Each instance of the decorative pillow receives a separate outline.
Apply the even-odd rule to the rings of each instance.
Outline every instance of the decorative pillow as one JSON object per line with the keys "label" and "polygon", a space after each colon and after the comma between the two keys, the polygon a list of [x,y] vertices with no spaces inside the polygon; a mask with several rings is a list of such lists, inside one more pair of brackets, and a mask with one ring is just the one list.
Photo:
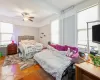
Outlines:
{"label": "decorative pillow", "polygon": [[71,48],[68,48],[67,53],[66,57],[67,56],[71,58],[78,58],[79,54],[78,53],[78,49],[73,47],[74,48],[69,47]]}
{"label": "decorative pillow", "polygon": [[74,52],[75,53],[79,52],[78,51],[78,48],[69,46],[67,47],[71,49],[70,50]]}
{"label": "decorative pillow", "polygon": [[73,53],[73,52],[70,51],[70,48],[68,48],[66,56],[69,57],[71,57]]}
{"label": "decorative pillow", "polygon": [[70,57],[73,58],[78,58],[79,57],[79,53],[78,52],[74,54]]}

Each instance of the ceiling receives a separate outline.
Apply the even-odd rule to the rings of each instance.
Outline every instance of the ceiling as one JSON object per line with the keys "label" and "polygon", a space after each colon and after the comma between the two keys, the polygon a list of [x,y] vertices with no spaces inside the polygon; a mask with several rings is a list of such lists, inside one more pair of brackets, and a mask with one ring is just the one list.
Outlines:
{"label": "ceiling", "polygon": [[[0,21],[3,21],[13,23],[19,25],[19,24],[22,25],[27,26],[38,27],[38,26],[40,27],[39,23],[45,19],[54,15],[57,15],[58,14],[63,10],[82,1],[84,0],[0,0]],[[23,21],[23,19],[21,13],[24,12],[31,13],[29,14],[35,17],[34,20],[34,22],[32,22],[26,21],[28,22]]]}
{"label": "ceiling", "polygon": [[82,1],[84,0],[45,0],[51,3],[61,10],[63,10],[71,6],[81,2]]}

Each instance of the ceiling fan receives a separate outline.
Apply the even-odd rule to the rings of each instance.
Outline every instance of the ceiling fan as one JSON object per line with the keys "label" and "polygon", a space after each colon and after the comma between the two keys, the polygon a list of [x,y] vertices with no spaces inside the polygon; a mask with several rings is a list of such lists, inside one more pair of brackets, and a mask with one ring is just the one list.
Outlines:
{"label": "ceiling fan", "polygon": [[30,13],[24,12],[22,13],[23,19],[23,21],[29,21],[33,22],[34,17],[29,14]]}

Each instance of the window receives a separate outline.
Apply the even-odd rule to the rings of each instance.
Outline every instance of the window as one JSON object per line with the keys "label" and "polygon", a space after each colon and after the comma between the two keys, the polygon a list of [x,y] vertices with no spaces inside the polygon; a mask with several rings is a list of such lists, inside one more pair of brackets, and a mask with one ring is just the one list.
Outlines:
{"label": "window", "polygon": [[[78,30],[78,46],[80,47],[84,47],[82,48],[86,47],[87,43],[87,23],[85,22],[88,22],[98,20],[98,6],[93,6],[95,7],[92,7],[83,11],[79,12],[77,16],[78,22],[77,20]],[[94,46],[92,47],[97,47],[97,44],[92,42],[92,25],[94,25],[94,23],[92,24],[93,23],[89,24],[89,41],[90,47]]]}
{"label": "window", "polygon": [[59,20],[54,20],[53,22],[52,20],[51,27],[51,42],[55,44],[59,44]]}
{"label": "window", "polygon": [[13,25],[9,23],[6,23],[0,22],[0,45],[6,45],[10,43],[11,43],[11,39],[13,32]]}

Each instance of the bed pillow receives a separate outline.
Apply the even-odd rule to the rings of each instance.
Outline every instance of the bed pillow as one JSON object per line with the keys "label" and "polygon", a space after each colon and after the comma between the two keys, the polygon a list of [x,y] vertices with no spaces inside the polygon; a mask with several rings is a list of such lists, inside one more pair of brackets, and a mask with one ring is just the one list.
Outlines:
{"label": "bed pillow", "polygon": [[65,51],[67,51],[68,50],[68,46],[66,44],[65,46]]}
{"label": "bed pillow", "polygon": [[65,46],[60,45],[56,44],[58,45],[51,44],[50,46],[51,46],[59,51],[66,51],[65,48]]}
{"label": "bed pillow", "polygon": [[32,43],[32,45],[36,44],[36,41],[34,40],[28,40],[31,45]]}
{"label": "bed pillow", "polygon": [[78,48],[73,47],[69,47],[67,51],[67,52],[66,56],[72,58],[78,58],[79,56],[78,52]]}
{"label": "bed pillow", "polygon": [[78,52],[74,54],[70,57],[73,58],[78,58],[79,57],[79,53]]}
{"label": "bed pillow", "polygon": [[21,40],[22,45],[23,44],[27,44],[32,45],[36,44],[36,41],[34,40]]}
{"label": "bed pillow", "polygon": [[66,54],[67,57],[71,57],[73,55],[73,51],[72,53],[69,47]]}
{"label": "bed pillow", "polygon": [[56,49],[60,51],[65,51],[65,46],[60,45],[56,45]]}
{"label": "bed pillow", "polygon": [[24,44],[28,44],[30,42],[27,40],[21,40],[21,43]]}

